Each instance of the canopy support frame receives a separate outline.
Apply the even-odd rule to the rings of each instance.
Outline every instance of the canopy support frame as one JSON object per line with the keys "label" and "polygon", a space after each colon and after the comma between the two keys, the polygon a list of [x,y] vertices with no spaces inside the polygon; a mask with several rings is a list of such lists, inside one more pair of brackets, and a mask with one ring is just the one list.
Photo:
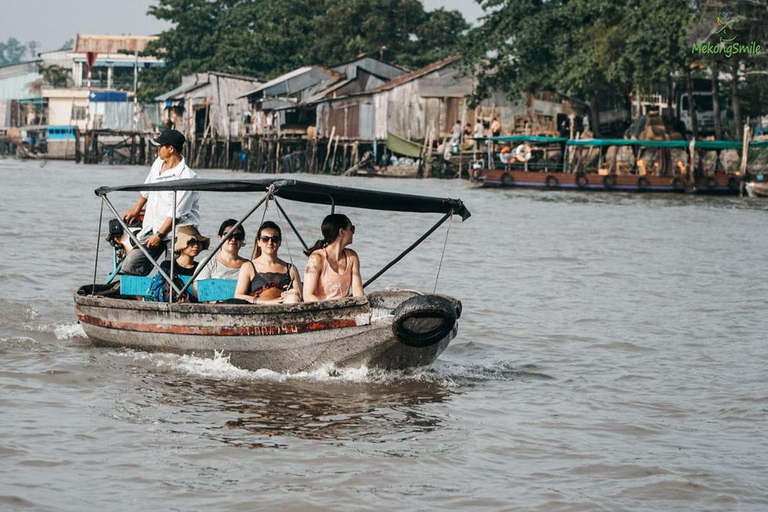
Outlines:
{"label": "canopy support frame", "polygon": [[284,217],[287,222],[303,246],[305,251],[309,249],[308,245],[306,243],[293,223],[285,211],[275,197],[274,202],[280,212]]}
{"label": "canopy support frame", "polygon": [[174,291],[175,291],[180,295],[181,291],[173,282],[171,278],[166,274],[154,258],[152,258],[148,251],[140,242],[137,236],[133,233],[112,204],[106,195],[103,195],[104,200],[122,227],[136,247],[134,250],[139,249],[170,285]]}
{"label": "canopy support frame", "polygon": [[424,234],[399,255],[387,264],[371,278],[363,284],[363,288],[367,287],[393,266],[401,260],[419,245],[436,230],[446,221],[454,215],[453,209],[451,211],[447,213]]}
{"label": "canopy support frame", "polygon": [[104,204],[104,199],[102,196],[99,219],[98,231],[97,235],[96,254],[94,266],[93,279],[92,287],[91,291],[91,295],[95,295],[95,290],[99,257],[101,234],[103,218]]}
{"label": "canopy support frame", "polygon": [[181,290],[180,294],[187,290],[194,282],[203,269],[218,252],[228,239],[232,237],[240,226],[257,210],[274,195],[274,187],[270,187],[270,188],[262,199],[242,218],[234,225],[230,229],[228,233],[222,238],[214,249],[197,267],[197,268],[190,279]]}

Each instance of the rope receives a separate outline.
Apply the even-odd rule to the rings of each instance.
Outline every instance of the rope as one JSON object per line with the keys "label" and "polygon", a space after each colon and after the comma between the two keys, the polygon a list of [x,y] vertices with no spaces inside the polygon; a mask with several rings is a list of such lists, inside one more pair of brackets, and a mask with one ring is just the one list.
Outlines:
{"label": "rope", "polygon": [[[291,264],[295,266],[295,265],[292,258],[292,254],[289,245],[287,237],[282,238],[285,242],[285,246],[287,251],[289,255],[289,260]],[[283,221],[282,223],[283,216],[282,216],[279,208],[277,209],[278,217],[278,222],[281,227],[281,231],[283,226]]]}
{"label": "rope", "polygon": [[[264,210],[262,216],[259,226],[260,227],[264,222],[269,205],[270,201],[274,195],[274,185],[270,185],[270,186],[267,192],[267,198],[265,202]],[[254,246],[251,257],[252,260],[256,258],[256,253],[258,249],[258,240],[255,240]]]}
{"label": "rope", "polygon": [[96,251],[96,256],[94,265],[93,280],[91,292],[91,295],[95,295],[95,286],[96,282],[98,265],[100,246],[101,234],[103,218],[104,202],[104,197],[102,196],[101,206],[99,218],[99,222],[97,238]]}
{"label": "rope", "polygon": [[439,278],[442,264],[447,246],[448,238],[452,225],[453,215],[452,211],[451,214],[448,228],[446,232],[446,236],[437,272],[435,283],[433,290],[433,294],[435,293]]}
{"label": "rope", "polygon": [[[287,251],[289,255],[289,260],[291,265],[295,266],[293,260],[291,251],[286,237],[284,237],[285,245]],[[281,220],[283,217],[281,214],[281,210],[278,206],[277,210],[278,216],[278,222],[282,229],[282,224]],[[294,281],[291,277],[291,290],[294,286]],[[301,297],[303,291],[299,290],[299,296]],[[290,274],[290,266],[289,268],[289,276]]]}

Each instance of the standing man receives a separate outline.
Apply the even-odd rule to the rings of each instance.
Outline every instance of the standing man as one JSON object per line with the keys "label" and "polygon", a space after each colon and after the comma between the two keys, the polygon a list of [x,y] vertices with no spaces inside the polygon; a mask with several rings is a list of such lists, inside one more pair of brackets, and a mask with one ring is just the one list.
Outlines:
{"label": "standing man", "polygon": [[457,122],[453,125],[452,132],[452,143],[457,145],[460,143],[462,134],[462,128],[460,119],[455,121]]}
{"label": "standing man", "polygon": [[483,138],[484,136],[484,127],[482,121],[478,118],[475,125],[474,130],[474,138]]}
{"label": "standing man", "polygon": [[[173,199],[174,191],[162,191],[140,192],[140,196],[135,206],[124,213],[123,217],[129,224],[139,219],[142,208],[146,205],[142,228],[138,237],[155,261],[165,251],[170,242],[170,233],[173,223],[174,204]],[[184,135],[177,130],[166,130],[150,142],[158,148],[158,155],[144,183],[162,183],[183,179],[197,179],[197,174],[187,166],[185,160],[181,154],[185,141]],[[199,191],[177,191],[175,208],[176,214],[176,228],[187,225],[197,226],[200,222],[199,207]],[[137,247],[128,253],[123,263],[122,274],[147,276],[154,266]]]}
{"label": "standing man", "polygon": [[492,120],[491,127],[490,125],[491,132],[493,137],[499,137],[501,134],[501,123],[494,117]]}

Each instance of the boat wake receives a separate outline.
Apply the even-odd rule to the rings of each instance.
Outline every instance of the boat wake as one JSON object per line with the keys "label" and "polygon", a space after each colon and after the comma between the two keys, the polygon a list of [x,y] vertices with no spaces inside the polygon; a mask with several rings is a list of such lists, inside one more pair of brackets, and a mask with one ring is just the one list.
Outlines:
{"label": "boat wake", "polygon": [[218,352],[212,358],[162,353],[150,353],[127,350],[116,354],[138,361],[147,363],[162,371],[176,372],[195,377],[223,381],[258,381],[262,380],[276,382],[307,381],[342,383],[392,384],[397,383],[419,382],[439,385],[451,388],[468,386],[493,381],[538,380],[549,380],[554,378],[538,371],[534,365],[518,367],[504,361],[488,365],[472,365],[454,363],[440,360],[427,367],[398,370],[387,370],[363,367],[353,368],[337,368],[333,366],[326,366],[310,372],[282,373],[266,369],[261,369],[252,371],[239,368],[231,364],[228,355]]}

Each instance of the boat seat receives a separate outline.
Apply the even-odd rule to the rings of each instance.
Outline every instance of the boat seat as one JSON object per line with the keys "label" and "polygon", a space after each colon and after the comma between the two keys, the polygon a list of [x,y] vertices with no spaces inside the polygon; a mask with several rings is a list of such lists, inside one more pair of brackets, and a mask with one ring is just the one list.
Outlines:
{"label": "boat seat", "polygon": [[209,302],[222,301],[234,298],[237,280],[217,279],[205,279],[197,281],[197,294],[199,302]]}
{"label": "boat seat", "polygon": [[[140,296],[144,297],[148,296],[150,287],[153,277],[148,276],[120,275],[120,294],[127,296]],[[178,276],[185,284],[190,280],[190,276],[185,276]]]}

